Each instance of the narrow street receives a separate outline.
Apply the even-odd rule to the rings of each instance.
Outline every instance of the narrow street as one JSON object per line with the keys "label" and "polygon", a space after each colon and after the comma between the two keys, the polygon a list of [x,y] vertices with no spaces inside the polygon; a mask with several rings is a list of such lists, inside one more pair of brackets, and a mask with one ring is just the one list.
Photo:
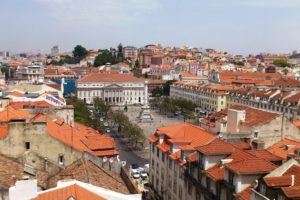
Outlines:
{"label": "narrow street", "polygon": [[145,166],[144,165],[149,163],[148,159],[143,158],[139,156],[133,151],[126,146],[127,145],[122,142],[119,137],[116,137],[116,133],[112,130],[111,129],[110,136],[112,136],[116,142],[117,148],[120,152],[120,160],[125,161],[126,161],[126,167],[128,167],[133,164],[136,164],[140,166],[141,167]]}

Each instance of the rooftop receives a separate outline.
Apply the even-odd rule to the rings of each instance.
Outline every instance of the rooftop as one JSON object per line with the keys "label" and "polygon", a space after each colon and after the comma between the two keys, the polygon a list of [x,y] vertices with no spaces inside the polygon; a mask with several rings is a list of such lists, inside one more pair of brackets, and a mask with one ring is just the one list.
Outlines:
{"label": "rooftop", "polygon": [[78,80],[78,83],[97,82],[105,82],[112,83],[129,82],[144,82],[144,79],[140,78],[137,78],[130,74],[110,74],[96,73],[92,73],[83,77]]}

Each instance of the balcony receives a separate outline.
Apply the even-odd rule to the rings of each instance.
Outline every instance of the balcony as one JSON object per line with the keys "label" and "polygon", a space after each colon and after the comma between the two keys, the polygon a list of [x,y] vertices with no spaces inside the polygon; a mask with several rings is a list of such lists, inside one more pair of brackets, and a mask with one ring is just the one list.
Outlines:
{"label": "balcony", "polygon": [[185,179],[186,179],[192,183],[198,190],[201,190],[201,192],[205,193],[206,196],[210,199],[217,199],[216,195],[215,195],[205,187],[201,184],[201,179],[200,181],[196,179],[193,175],[189,173],[188,169],[185,169],[184,173]]}

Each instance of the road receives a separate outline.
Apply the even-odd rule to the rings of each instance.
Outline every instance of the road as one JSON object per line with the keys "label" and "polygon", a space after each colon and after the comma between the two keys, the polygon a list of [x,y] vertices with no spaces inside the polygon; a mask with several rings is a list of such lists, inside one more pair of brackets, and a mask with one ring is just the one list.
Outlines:
{"label": "road", "polygon": [[112,129],[109,135],[113,137],[116,143],[118,149],[120,153],[120,160],[125,161],[126,161],[126,166],[128,167],[133,164],[136,164],[140,166],[141,167],[145,166],[144,165],[149,163],[148,159],[143,158],[139,156],[133,151],[126,146],[120,139],[119,137],[116,137],[116,134]]}

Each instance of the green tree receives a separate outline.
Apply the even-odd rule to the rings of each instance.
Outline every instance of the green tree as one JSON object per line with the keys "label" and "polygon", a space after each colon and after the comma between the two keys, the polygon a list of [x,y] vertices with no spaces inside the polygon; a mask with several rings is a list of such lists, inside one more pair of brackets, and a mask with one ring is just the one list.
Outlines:
{"label": "green tree", "polygon": [[152,97],[158,97],[163,95],[163,91],[162,87],[159,86],[155,88],[152,90]]}
{"label": "green tree", "polygon": [[276,60],[272,63],[275,65],[279,67],[291,67],[291,65],[285,60]]}
{"label": "green tree", "polygon": [[92,122],[91,114],[88,108],[83,101],[77,98],[78,97],[73,97],[67,100],[67,102],[68,105],[73,105],[74,109],[74,119],[75,121],[83,124],[89,126],[93,125]]}
{"label": "green tree", "polygon": [[170,81],[166,81],[166,82],[163,86],[163,94],[167,96],[171,95],[170,94],[170,86],[175,82],[177,81],[174,80],[168,80]]}
{"label": "green tree", "polygon": [[98,97],[97,97],[93,99],[93,103],[95,111],[93,112],[95,112],[95,116],[98,118],[104,117],[107,118],[108,114],[109,110],[110,112],[110,107],[109,103],[106,102],[102,99]]}
{"label": "green tree", "polygon": [[134,63],[134,68],[139,68],[140,67],[139,60],[137,58]]}
{"label": "green tree", "polygon": [[9,77],[9,68],[5,67],[1,67],[1,71],[4,75],[5,73],[5,79],[8,79]]}
{"label": "green tree", "polygon": [[99,66],[104,65],[107,63],[109,63],[114,64],[119,62],[123,60],[121,58],[114,55],[109,51],[107,50],[101,50],[101,54],[100,54],[95,58],[94,65],[95,67]]}
{"label": "green tree", "polygon": [[121,43],[118,45],[118,52],[117,53],[118,57],[123,58],[123,47]]}
{"label": "green tree", "polygon": [[73,52],[72,52],[74,57],[79,59],[80,60],[86,57],[88,53],[88,51],[83,46],[79,45],[78,45],[74,48]]}

